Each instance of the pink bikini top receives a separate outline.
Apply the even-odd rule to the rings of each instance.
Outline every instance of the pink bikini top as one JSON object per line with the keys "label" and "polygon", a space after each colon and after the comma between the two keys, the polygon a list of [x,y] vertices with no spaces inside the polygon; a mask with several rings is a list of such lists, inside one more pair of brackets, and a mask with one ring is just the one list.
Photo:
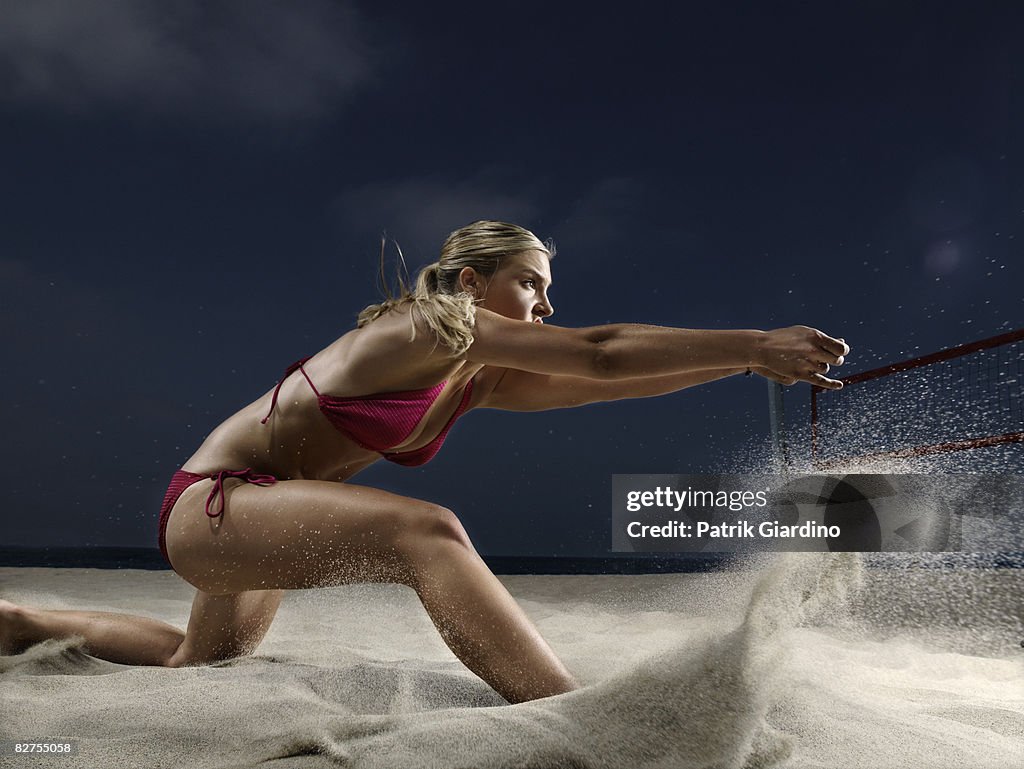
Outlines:
{"label": "pink bikini top", "polygon": [[382,454],[385,459],[406,466],[418,466],[426,463],[438,452],[454,422],[466,410],[472,390],[472,379],[466,386],[459,406],[439,434],[428,444],[415,450],[400,452],[389,452],[385,450],[403,442],[421,420],[442,391],[447,380],[429,388],[350,397],[338,397],[320,394],[302,366],[311,356],[293,363],[286,371],[274,390],[270,410],[260,423],[266,424],[275,407],[280,389],[287,377],[297,370],[301,371],[317,396],[319,409],[335,428],[350,437],[362,447]]}

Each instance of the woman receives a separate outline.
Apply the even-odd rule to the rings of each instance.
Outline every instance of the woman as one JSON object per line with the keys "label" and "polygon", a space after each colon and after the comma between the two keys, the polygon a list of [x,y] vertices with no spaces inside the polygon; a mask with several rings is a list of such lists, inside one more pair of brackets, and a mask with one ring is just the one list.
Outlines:
{"label": "woman", "polygon": [[119,663],[175,667],[202,664],[251,653],[267,632],[285,590],[372,581],[401,583],[414,589],[447,644],[460,660],[511,703],[563,693],[579,686],[521,609],[479,557],[455,514],[441,506],[350,483],[357,472],[382,458],[404,465],[424,464],[438,450],[453,422],[467,411],[482,407],[527,411],[667,393],[741,372],[756,372],[787,385],[802,380],[833,389],[842,385],[824,375],[849,352],[844,342],[802,325],[773,331],[707,331],[624,324],[569,329],[542,324],[554,313],[549,297],[551,248],[521,226],[480,220],[450,234],[438,262],[421,271],[414,291],[363,310],[356,327],[315,355],[291,366],[276,387],[217,427],[173,479],[160,515],[159,543],[173,570],[197,588],[186,632],[152,619],[110,613],[42,610],[0,602],[0,642],[11,653],[47,638],[82,635],[90,654]]}

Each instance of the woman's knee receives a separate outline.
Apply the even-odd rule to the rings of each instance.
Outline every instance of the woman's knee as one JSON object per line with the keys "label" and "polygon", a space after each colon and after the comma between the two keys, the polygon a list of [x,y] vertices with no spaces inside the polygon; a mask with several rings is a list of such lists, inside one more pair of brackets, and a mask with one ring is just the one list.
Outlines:
{"label": "woman's knee", "polygon": [[218,640],[214,643],[191,643],[188,638],[180,644],[174,652],[167,657],[165,666],[175,668],[207,665],[228,660],[251,656],[259,645],[262,635],[255,633],[248,633]]}
{"label": "woman's knee", "polygon": [[164,666],[170,668],[178,668],[202,666],[237,658],[249,656],[253,653],[254,649],[245,647],[234,649],[226,648],[202,655],[198,655],[193,651],[189,651],[183,643],[175,652],[167,657]]}
{"label": "woman's knee", "polygon": [[424,505],[424,507],[408,512],[398,538],[399,551],[405,555],[413,558],[432,553],[438,548],[455,546],[472,550],[473,546],[463,526],[455,513],[449,509],[438,505]]}
{"label": "woman's knee", "polygon": [[415,527],[421,535],[428,539],[461,545],[468,548],[472,548],[472,544],[466,531],[457,515],[451,510],[445,507],[433,504],[420,519],[419,525]]}
{"label": "woman's knee", "polygon": [[283,590],[266,590],[217,595],[198,591],[194,599],[185,637],[166,663],[168,667],[181,667],[207,664],[252,655],[266,634],[281,602]]}

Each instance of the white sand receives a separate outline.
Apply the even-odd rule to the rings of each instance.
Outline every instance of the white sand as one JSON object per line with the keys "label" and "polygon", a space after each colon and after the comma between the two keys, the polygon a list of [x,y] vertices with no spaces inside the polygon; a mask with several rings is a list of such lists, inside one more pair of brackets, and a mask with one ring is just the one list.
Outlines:
{"label": "white sand", "polygon": [[[91,658],[73,641],[45,642],[18,656],[0,657],[0,739],[75,738],[81,754],[69,758],[0,757],[3,767],[474,767],[925,767],[1024,768],[1024,574],[1022,570],[871,568],[865,571],[857,557],[788,555],[754,569],[692,575],[503,577],[504,581],[586,688],[560,697],[511,707],[460,665],[443,644],[411,590],[396,586],[362,585],[289,593],[256,656],[209,667],[174,670],[120,666]],[[143,613],[184,627],[193,590],[169,571],[2,568],[0,597],[50,608],[75,608]]]}

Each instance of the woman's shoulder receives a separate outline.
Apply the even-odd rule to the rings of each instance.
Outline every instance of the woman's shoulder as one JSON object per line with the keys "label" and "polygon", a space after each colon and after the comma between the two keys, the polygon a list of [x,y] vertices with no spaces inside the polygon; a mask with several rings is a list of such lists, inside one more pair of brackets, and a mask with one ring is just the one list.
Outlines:
{"label": "woman's shoulder", "polygon": [[451,358],[451,353],[440,345],[436,332],[408,305],[399,305],[372,321],[342,336],[338,341],[344,347],[346,342],[354,353],[373,357],[399,355],[415,358]]}
{"label": "woman's shoulder", "polygon": [[359,328],[348,331],[316,355],[309,365],[317,369],[325,385],[325,392],[346,393],[398,390],[430,385],[435,377],[439,379],[445,378],[445,373],[458,365],[458,358],[440,344],[431,330],[423,324],[417,322],[406,308],[395,308]]}

